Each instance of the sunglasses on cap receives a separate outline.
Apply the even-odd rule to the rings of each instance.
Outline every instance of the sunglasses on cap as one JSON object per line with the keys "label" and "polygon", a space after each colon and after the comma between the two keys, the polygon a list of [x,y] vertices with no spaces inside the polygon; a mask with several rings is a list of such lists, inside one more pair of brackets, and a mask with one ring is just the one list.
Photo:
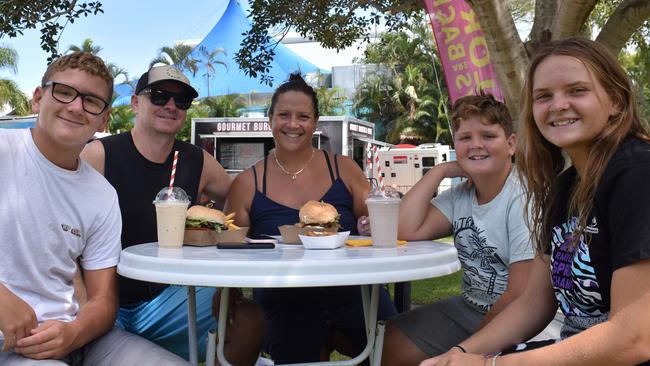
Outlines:
{"label": "sunglasses on cap", "polygon": [[157,106],[162,106],[166,105],[170,98],[174,98],[174,103],[177,108],[183,110],[189,109],[192,103],[193,99],[192,97],[184,93],[177,93],[156,89],[144,89],[140,94],[144,94],[148,95],[151,103]]}

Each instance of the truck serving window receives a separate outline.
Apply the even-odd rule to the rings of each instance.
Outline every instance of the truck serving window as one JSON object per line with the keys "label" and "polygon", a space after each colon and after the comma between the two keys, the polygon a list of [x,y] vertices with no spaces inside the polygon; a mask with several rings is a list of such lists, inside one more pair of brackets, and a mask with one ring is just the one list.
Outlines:
{"label": "truck serving window", "polygon": [[422,166],[425,167],[431,167],[435,166],[435,157],[422,157]]}

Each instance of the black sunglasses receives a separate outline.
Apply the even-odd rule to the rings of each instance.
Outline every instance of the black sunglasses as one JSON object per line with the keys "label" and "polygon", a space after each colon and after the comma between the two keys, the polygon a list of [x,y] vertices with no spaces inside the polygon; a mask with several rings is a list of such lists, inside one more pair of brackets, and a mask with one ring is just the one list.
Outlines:
{"label": "black sunglasses", "polygon": [[177,108],[183,110],[189,109],[192,103],[193,98],[184,93],[175,93],[157,89],[145,89],[139,94],[147,94],[151,103],[158,106],[164,106],[168,102],[170,98],[174,98],[174,103]]}
{"label": "black sunglasses", "polygon": [[99,115],[107,109],[109,103],[96,96],[82,93],[70,86],[65,84],[52,81],[43,84],[43,88],[51,87],[51,94],[53,98],[59,102],[66,104],[72,103],[77,97],[81,97],[83,110],[94,115]]}

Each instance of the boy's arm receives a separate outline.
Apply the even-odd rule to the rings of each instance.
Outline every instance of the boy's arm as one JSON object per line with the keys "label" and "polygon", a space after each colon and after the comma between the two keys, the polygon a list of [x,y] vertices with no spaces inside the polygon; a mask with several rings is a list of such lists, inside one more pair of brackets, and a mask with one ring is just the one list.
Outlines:
{"label": "boy's arm", "polygon": [[87,294],[87,301],[79,311],[76,319],[71,323],[76,327],[81,328],[73,349],[79,348],[102,335],[112,328],[117,314],[118,305],[117,284],[117,277],[116,266],[104,269],[96,270],[85,270],[83,271]]}
{"label": "boy's arm", "polygon": [[4,339],[4,343],[0,352],[5,352],[11,350],[15,345],[16,341],[30,335],[31,330],[38,326],[36,315],[32,307],[0,283],[0,331],[2,331]]}
{"label": "boy's arm", "polygon": [[465,174],[460,168],[456,162],[450,162],[437,165],[427,172],[403,198],[400,207],[398,234],[399,238],[405,240],[425,240],[439,238],[451,234],[453,228],[451,222],[443,215],[441,211],[431,204],[431,200],[437,191],[440,184],[443,179],[449,177],[465,176]]}
{"label": "boy's arm", "polygon": [[106,269],[96,270],[84,270],[84,276],[88,296],[87,301],[80,310],[75,320],[70,322],[64,322],[52,320],[45,321],[31,332],[32,335],[17,342],[16,352],[33,359],[60,359],[72,351],[81,347],[107,332],[113,325],[116,316],[117,306],[117,278],[115,266]]}

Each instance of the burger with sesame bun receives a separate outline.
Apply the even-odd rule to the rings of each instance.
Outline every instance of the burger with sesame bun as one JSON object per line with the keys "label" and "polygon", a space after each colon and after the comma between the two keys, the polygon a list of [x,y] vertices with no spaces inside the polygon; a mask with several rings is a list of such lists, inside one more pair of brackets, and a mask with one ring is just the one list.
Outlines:
{"label": "burger with sesame bun", "polygon": [[227,220],[226,216],[222,211],[198,205],[190,207],[187,211],[185,230],[211,230],[219,232],[227,230]]}
{"label": "burger with sesame bun", "polygon": [[340,226],[339,223],[339,213],[333,205],[320,201],[310,200],[303,205],[299,211],[299,216],[300,222],[296,225],[300,227],[318,229],[328,229],[325,231],[337,231]]}

